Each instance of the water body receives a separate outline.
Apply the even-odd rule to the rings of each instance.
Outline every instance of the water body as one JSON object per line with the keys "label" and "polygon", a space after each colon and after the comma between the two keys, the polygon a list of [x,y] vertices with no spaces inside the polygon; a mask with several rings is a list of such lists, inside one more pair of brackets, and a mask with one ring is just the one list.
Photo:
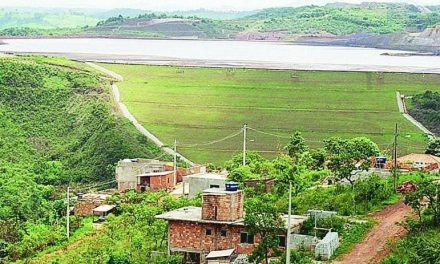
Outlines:
{"label": "water body", "polygon": [[[164,65],[235,67],[245,67],[285,69],[320,70],[373,71],[409,72],[426,73],[440,73],[440,57],[428,56],[384,56],[383,53],[390,53],[394,51],[366,48],[298,45],[281,42],[214,41],[184,40],[156,40],[134,39],[119,39],[75,38],[73,39],[4,39],[5,45],[0,45],[0,52],[30,53],[65,56],[74,59],[110,62],[155,64]],[[395,53],[402,53],[400,50]]]}

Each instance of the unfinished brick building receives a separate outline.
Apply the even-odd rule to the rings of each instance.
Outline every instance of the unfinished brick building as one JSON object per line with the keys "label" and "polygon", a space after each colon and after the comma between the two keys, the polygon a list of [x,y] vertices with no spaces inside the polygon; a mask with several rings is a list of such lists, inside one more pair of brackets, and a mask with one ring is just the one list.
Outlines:
{"label": "unfinished brick building", "polygon": [[[231,191],[222,189],[215,188],[204,190],[202,207],[188,207],[182,208],[156,216],[159,219],[163,219],[169,221],[168,232],[168,246],[169,253],[182,253],[185,257],[186,263],[206,263],[206,257],[209,253],[213,253],[232,249],[235,256],[242,254],[250,254],[261,240],[259,236],[253,236],[246,232],[243,217],[244,193],[240,190]],[[308,218],[304,216],[292,216],[291,221],[293,231],[298,231],[300,226]],[[285,247],[286,234],[280,236],[280,247]]]}

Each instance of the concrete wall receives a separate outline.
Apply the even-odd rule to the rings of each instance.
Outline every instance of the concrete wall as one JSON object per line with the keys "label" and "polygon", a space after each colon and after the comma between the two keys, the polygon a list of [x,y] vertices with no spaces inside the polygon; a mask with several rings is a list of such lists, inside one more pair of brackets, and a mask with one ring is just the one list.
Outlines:
{"label": "concrete wall", "polygon": [[118,190],[122,192],[132,189],[136,190],[138,184],[136,175],[148,173],[155,171],[164,171],[164,165],[166,164],[157,160],[139,159],[125,159],[127,160],[122,160],[118,162],[116,169],[116,179],[118,183]]}
{"label": "concrete wall", "polygon": [[219,188],[224,188],[226,181],[226,177],[224,178],[215,177],[217,178],[202,177],[196,177],[186,176],[188,177],[183,177],[183,183],[184,189],[183,191],[186,196],[187,194],[189,198],[193,198],[197,196],[198,194],[203,192],[204,190],[208,189],[213,185],[217,185],[221,187]]}

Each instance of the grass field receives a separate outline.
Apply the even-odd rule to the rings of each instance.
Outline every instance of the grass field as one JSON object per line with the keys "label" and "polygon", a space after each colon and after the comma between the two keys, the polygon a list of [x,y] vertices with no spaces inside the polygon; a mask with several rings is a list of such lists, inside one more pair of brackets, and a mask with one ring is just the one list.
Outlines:
{"label": "grass field", "polygon": [[440,75],[428,75],[388,73],[322,72],[314,71],[287,71],[238,69],[187,68],[156,66],[103,64],[103,66],[122,75],[126,80],[119,84],[122,100],[141,123],[168,145],[177,139],[180,152],[197,162],[212,162],[220,164],[242,149],[242,134],[217,144],[192,146],[220,139],[240,130],[244,123],[258,130],[282,136],[278,138],[248,130],[248,149],[259,151],[265,155],[272,156],[282,150],[291,132],[300,129],[310,146],[315,147],[322,146],[322,140],[334,136],[348,137],[367,136],[379,144],[385,154],[390,154],[395,123],[400,124],[399,149],[400,154],[424,151],[427,139],[418,129],[404,119],[398,111],[395,93],[399,91],[406,95],[415,94],[429,89],[440,91]]}

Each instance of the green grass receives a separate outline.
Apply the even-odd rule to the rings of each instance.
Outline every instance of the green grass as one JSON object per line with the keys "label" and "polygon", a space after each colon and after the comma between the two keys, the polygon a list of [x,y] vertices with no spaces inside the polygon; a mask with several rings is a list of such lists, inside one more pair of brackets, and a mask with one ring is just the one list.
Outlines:
{"label": "green grass", "polygon": [[[401,74],[397,73],[366,73],[313,71],[234,69],[188,68],[134,65],[118,65],[108,64],[103,66],[124,76],[126,81],[119,83],[122,99],[129,109],[142,124],[167,144],[171,144],[176,138],[181,145],[199,144],[222,138],[238,130],[246,123],[254,128],[288,137],[293,130],[300,130],[311,147],[322,147],[322,140],[333,136],[350,137],[367,136],[380,145],[385,154],[389,154],[393,137],[394,124],[398,123],[400,128],[399,147],[400,154],[424,151],[427,139],[417,128],[403,118],[398,111],[395,92],[400,91],[406,95],[416,94],[428,89],[440,91],[440,75]],[[241,150],[242,137],[238,136],[232,139],[208,146],[188,147],[181,146],[179,150],[185,155],[197,162],[210,162],[221,163]],[[248,148],[272,156],[281,151],[287,139],[268,136],[249,131]]]}

